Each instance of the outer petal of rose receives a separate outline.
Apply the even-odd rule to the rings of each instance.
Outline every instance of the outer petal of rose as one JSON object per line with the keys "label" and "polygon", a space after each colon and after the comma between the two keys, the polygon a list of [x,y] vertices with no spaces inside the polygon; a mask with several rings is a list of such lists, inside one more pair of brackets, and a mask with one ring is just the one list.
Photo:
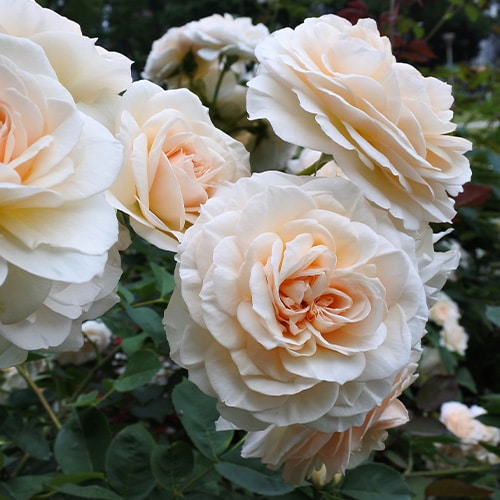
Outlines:
{"label": "outer petal of rose", "polygon": [[26,318],[41,305],[49,293],[52,285],[52,281],[27,273],[21,269],[10,265],[8,268],[8,273],[6,278],[0,286],[0,323],[6,325],[16,323]]}
{"label": "outer petal of rose", "polygon": [[45,32],[33,35],[30,38],[41,46],[44,50],[61,83],[69,90],[76,102],[80,101],[91,103],[97,99],[103,91],[108,90],[118,93],[124,90],[131,84],[132,80],[130,69],[131,61],[125,56],[116,52],[109,52],[95,45],[95,40],[76,34],[52,32]]}
{"label": "outer petal of rose", "polygon": [[80,26],[75,22],[68,19],[47,8],[43,8],[38,4],[30,0],[6,0],[1,2],[0,7],[0,18],[2,21],[0,25],[0,31],[14,36],[23,37],[28,37],[35,33],[47,31],[61,31],[71,33],[81,34]]}
{"label": "outer petal of rose", "polygon": [[0,323],[0,368],[4,369],[9,368],[16,365],[22,363],[26,359],[27,355],[27,351],[21,349],[2,337],[3,326]]}
{"label": "outer petal of rose", "polygon": [[[49,245],[54,248],[67,249],[83,254],[98,255],[106,252],[117,241],[118,233],[118,226],[114,210],[106,202],[104,195],[100,195],[87,200],[73,203],[67,203],[59,207],[51,208],[7,210],[2,214],[1,224],[6,231],[16,235],[15,239],[7,234],[3,234],[3,239],[10,241],[9,247],[19,247],[23,245],[32,250],[42,245]],[[14,263],[20,260],[7,249],[0,251],[6,259]],[[21,266],[28,270],[30,265]],[[86,234],[86,238],[82,238],[82,234]],[[60,281],[73,281],[69,279]],[[94,223],[98,220],[99,224]]]}
{"label": "outer petal of rose", "polygon": [[[70,156],[74,163],[74,174],[59,185],[54,185],[53,189],[62,193],[67,201],[83,199],[103,192],[111,186],[117,177],[123,158],[123,145],[113,137],[106,128],[95,120],[81,113],[81,117],[84,125],[80,139],[82,146],[78,146],[72,151]],[[101,165],[106,165],[105,169]]]}
{"label": "outer petal of rose", "polygon": [[2,337],[18,347],[27,350],[33,350],[53,347],[62,343],[68,335],[72,326],[72,320],[56,313],[42,305],[32,316],[25,320],[11,325],[0,325],[1,333]]}

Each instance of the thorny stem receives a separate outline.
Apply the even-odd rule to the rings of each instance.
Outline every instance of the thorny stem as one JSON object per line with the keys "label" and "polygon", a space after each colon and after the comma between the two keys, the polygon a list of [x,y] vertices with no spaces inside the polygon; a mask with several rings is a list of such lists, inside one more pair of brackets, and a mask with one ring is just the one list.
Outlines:
{"label": "thorny stem", "polygon": [[55,426],[58,430],[61,429],[62,425],[44,396],[42,392],[30,376],[28,372],[22,365],[18,365],[16,368],[18,372],[23,378],[27,383],[28,385],[35,393],[40,402],[52,421]]}

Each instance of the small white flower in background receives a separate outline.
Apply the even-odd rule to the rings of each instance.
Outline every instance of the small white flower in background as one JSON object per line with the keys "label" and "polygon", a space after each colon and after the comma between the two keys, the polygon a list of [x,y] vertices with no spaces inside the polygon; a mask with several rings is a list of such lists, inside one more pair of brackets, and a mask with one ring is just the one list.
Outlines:
{"label": "small white flower in background", "polygon": [[468,345],[469,336],[465,330],[454,317],[450,317],[446,319],[440,332],[440,345],[446,347],[449,351],[458,353],[463,356],[464,355]]}
{"label": "small white flower in background", "polygon": [[440,420],[446,427],[449,431],[459,438],[461,442],[460,449],[463,453],[475,456],[479,460],[490,463],[500,463],[500,457],[490,452],[480,445],[485,443],[496,447],[500,442],[500,429],[490,426],[485,425],[476,418],[487,413],[485,409],[477,405],[468,406],[459,402],[452,401],[444,403],[441,407],[440,416]]}
{"label": "small white flower in background", "polygon": [[443,326],[446,321],[458,320],[461,316],[459,308],[456,302],[451,299],[447,294],[443,292],[439,292],[435,303],[429,311],[429,319],[438,325]]}
{"label": "small white flower in background", "polygon": [[437,300],[429,311],[429,319],[438,325],[442,327],[440,331],[440,344],[452,352],[456,352],[461,355],[464,355],[467,348],[469,336],[459,322],[461,315],[459,308],[456,302],[443,292],[439,292]]}
{"label": "small white flower in background", "polygon": [[112,332],[102,321],[92,320],[83,322],[81,331],[84,335],[84,341],[82,346],[78,351],[70,352],[62,352],[56,355],[56,360],[62,365],[66,365],[71,364],[76,365],[80,365],[97,358],[97,352],[102,353],[111,344]]}

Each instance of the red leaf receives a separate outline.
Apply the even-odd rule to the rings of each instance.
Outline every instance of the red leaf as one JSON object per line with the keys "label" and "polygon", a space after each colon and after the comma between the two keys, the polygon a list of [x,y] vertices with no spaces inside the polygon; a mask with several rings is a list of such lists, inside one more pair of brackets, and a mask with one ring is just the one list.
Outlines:
{"label": "red leaf", "polygon": [[431,496],[440,497],[481,498],[488,497],[494,492],[492,490],[472,485],[462,480],[447,478],[439,479],[433,482],[426,487],[425,492],[426,497]]}
{"label": "red leaf", "polygon": [[339,16],[348,19],[354,25],[359,19],[369,17],[369,11],[367,6],[364,0],[352,0],[347,3],[347,7],[341,10],[336,14]]}
{"label": "red leaf", "polygon": [[464,187],[464,191],[455,197],[455,207],[471,207],[483,205],[489,198],[493,189],[489,186],[485,186],[473,184],[468,183]]}

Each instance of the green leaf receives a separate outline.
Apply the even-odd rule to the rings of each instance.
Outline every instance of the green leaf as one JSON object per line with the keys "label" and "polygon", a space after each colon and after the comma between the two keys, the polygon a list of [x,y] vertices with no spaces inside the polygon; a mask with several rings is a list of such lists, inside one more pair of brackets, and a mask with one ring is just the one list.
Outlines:
{"label": "green leaf", "polygon": [[88,393],[79,395],[77,399],[74,403],[68,404],[68,406],[73,407],[80,407],[93,406],[98,400],[97,395],[98,397],[99,392],[96,390],[94,390]]}
{"label": "green leaf", "polygon": [[165,445],[158,445],[154,447],[151,456],[151,467],[154,475],[158,483],[164,488],[170,491],[178,490],[183,478],[191,474],[195,465],[193,450],[186,443],[180,442],[176,442],[169,446]]}
{"label": "green leaf", "polygon": [[76,484],[90,480],[97,479],[104,479],[104,473],[100,472],[92,472],[90,473],[83,473],[61,474],[56,476],[50,481],[49,485],[53,487],[58,487],[68,483]]}
{"label": "green leaf", "polygon": [[137,423],[124,428],[112,441],[106,457],[106,471],[110,486],[128,500],[137,500],[147,498],[150,492],[154,489],[156,481],[151,468],[150,459],[151,451],[155,445],[154,439],[141,423]]}
{"label": "green leaf", "polygon": [[133,354],[128,361],[124,373],[115,381],[114,386],[115,389],[120,392],[124,392],[131,391],[149,382],[154,375],[161,369],[162,365],[156,353],[150,350],[144,349]]}
{"label": "green leaf", "polygon": [[135,323],[146,333],[152,338],[156,345],[163,343],[166,339],[165,331],[162,323],[162,319],[158,313],[149,307],[138,307],[134,308],[126,303],[122,303],[128,315],[132,320]]}
{"label": "green leaf", "polygon": [[111,440],[111,433],[107,418],[95,407],[76,409],[57,434],[54,445],[54,455],[62,470],[66,473],[78,473],[104,471],[105,465],[105,454]]}
{"label": "green leaf", "polygon": [[341,484],[341,489],[342,493],[355,500],[410,500],[412,495],[410,490],[403,477],[395,470],[388,466],[381,464],[370,463],[359,466],[352,470],[348,471],[344,479]]}
{"label": "green leaf", "polygon": [[401,430],[405,431],[413,435],[420,436],[438,436],[447,434],[447,430],[445,426],[438,420],[432,417],[415,417],[401,427]]}
{"label": "green leaf", "polygon": [[50,456],[50,447],[41,430],[36,428],[30,427],[28,423],[26,424],[15,415],[10,415],[5,421],[2,426],[2,430],[17,446],[30,455],[40,460],[47,460]]}
{"label": "green leaf", "polygon": [[197,448],[203,455],[212,460],[216,460],[220,454],[226,450],[230,443],[234,434],[233,431],[216,431],[215,426],[215,422],[219,416],[216,406],[216,400],[200,391],[195,385],[186,379],[185,379],[173,389],[172,400],[176,411],[187,433]]}
{"label": "green leaf", "polygon": [[84,498],[100,500],[122,500],[121,496],[108,489],[101,486],[95,485],[82,486],[82,485],[68,483],[61,486],[55,487],[54,489],[59,492],[74,496],[80,498]]}
{"label": "green leaf", "polygon": [[294,485],[284,482],[279,473],[275,473],[258,471],[242,465],[226,462],[220,462],[215,464],[215,468],[220,475],[237,485],[250,491],[265,496],[275,496],[284,494],[292,491],[295,487]]}
{"label": "green leaf", "polygon": [[155,280],[157,289],[160,291],[160,297],[166,297],[170,296],[173,291],[175,287],[175,281],[173,275],[171,274],[162,267],[152,262],[150,264]]}
{"label": "green leaf", "polygon": [[141,349],[143,345],[145,340],[150,336],[144,332],[143,333],[137,334],[131,337],[123,339],[121,344],[121,348],[126,355],[130,356],[136,352]]}
{"label": "green leaf", "polygon": [[486,316],[489,321],[495,325],[495,326],[500,327],[500,306],[487,306],[486,309]]}
{"label": "green leaf", "polygon": [[11,496],[13,500],[30,500],[37,494],[42,492],[46,489],[44,485],[49,482],[52,476],[48,475],[24,475],[4,482],[3,485],[7,490]]}

